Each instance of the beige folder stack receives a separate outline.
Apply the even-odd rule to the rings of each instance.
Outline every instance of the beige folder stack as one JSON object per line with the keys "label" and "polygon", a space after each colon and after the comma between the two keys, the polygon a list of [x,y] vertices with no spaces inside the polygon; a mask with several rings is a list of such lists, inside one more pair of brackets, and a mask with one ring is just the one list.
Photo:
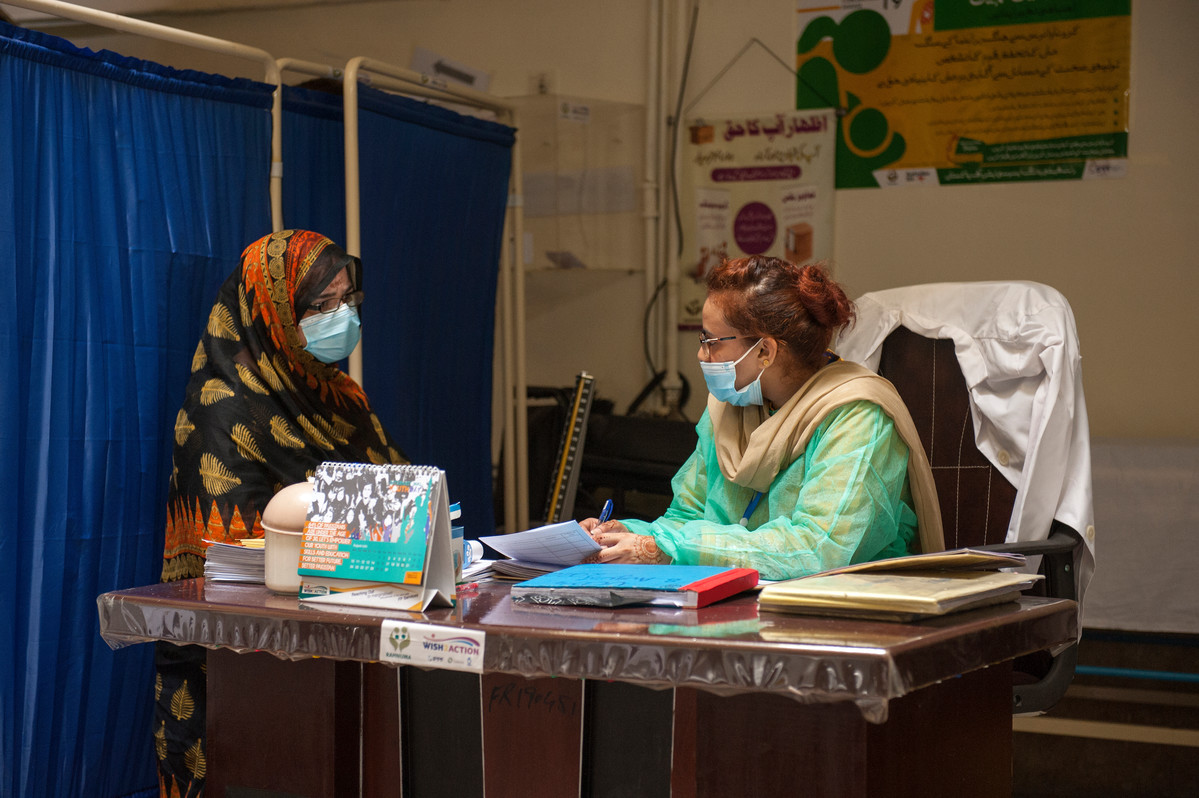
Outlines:
{"label": "beige folder stack", "polygon": [[761,609],[782,612],[903,621],[915,620],[1013,600],[1043,577],[1039,575],[1000,570],[1024,565],[1024,556],[1003,554],[960,548],[954,551],[904,557],[849,566],[810,576],[767,585],[761,592],[758,603]]}

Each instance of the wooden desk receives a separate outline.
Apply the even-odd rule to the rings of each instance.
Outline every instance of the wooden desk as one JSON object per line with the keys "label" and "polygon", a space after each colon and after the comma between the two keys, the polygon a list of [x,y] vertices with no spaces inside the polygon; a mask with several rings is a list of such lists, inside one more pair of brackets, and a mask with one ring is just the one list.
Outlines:
{"label": "wooden desk", "polygon": [[[450,609],[414,614],[317,609],[258,587],[188,581],[104,593],[98,600],[102,635],[113,646],[160,640],[208,647],[208,793],[217,797],[273,789],[272,795],[546,796],[1011,795],[1010,659],[1065,642],[1076,636],[1075,603],[1034,598],[914,624],[855,621],[760,612],[752,594],[699,610],[566,608],[512,604],[506,584],[485,584]],[[483,675],[378,664],[381,621],[388,616],[487,632]]]}

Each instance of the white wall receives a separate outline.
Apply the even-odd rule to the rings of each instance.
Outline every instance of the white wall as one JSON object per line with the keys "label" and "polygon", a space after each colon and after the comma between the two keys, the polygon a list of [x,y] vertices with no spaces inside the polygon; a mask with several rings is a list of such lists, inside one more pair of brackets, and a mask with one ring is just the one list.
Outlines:
{"label": "white wall", "polygon": [[[1134,4],[1129,176],[1119,180],[913,189],[839,191],[836,200],[835,272],[852,294],[904,284],[943,280],[1036,279],[1065,293],[1075,311],[1082,341],[1085,385],[1093,434],[1108,437],[1199,437],[1199,414],[1190,410],[1199,387],[1194,361],[1199,353],[1199,275],[1187,232],[1195,227],[1199,205],[1191,195],[1199,172],[1184,143],[1199,127],[1199,50],[1192,39],[1199,28],[1199,4],[1186,0],[1138,0]],[[406,66],[416,45],[492,73],[491,92],[506,97],[529,93],[531,76],[548,70],[561,93],[640,103],[645,102],[648,0],[614,0],[589,4],[564,0],[415,0],[156,18],[166,24],[266,48],[275,54],[338,64],[360,54]],[[640,276],[552,274],[529,279],[529,382],[566,385],[582,367],[596,374],[598,392],[624,408],[646,378],[639,333],[646,292]],[[792,0],[701,0],[688,103],[753,36],[788,61],[793,59],[796,22]],[[794,79],[765,50],[754,46],[691,112],[714,114],[788,108],[794,101]],[[249,65],[74,25],[53,30],[82,46],[111,49],[169,64],[260,78]],[[703,392],[690,333],[679,337],[680,360],[699,396]],[[693,399],[689,414],[697,416],[700,401]]]}

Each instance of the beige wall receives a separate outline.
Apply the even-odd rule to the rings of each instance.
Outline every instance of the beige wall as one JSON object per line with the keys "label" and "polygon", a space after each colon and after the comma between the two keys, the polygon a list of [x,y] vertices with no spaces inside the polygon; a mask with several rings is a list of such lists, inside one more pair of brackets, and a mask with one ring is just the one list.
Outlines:
{"label": "beige wall", "polygon": [[[1052,284],[1069,298],[1078,320],[1084,358],[1084,379],[1093,436],[1199,438],[1199,414],[1190,410],[1198,393],[1199,275],[1186,231],[1199,228],[1199,205],[1192,196],[1199,170],[1183,146],[1199,127],[1199,75],[1199,4],[1186,0],[1138,0],[1134,3],[1129,175],[1119,180],[896,190],[858,190],[837,192],[835,270],[852,294],[909,283],[949,280],[1030,279]],[[156,21],[257,46],[277,54],[337,64],[361,54],[406,66],[416,45],[492,73],[492,92],[505,97],[529,93],[531,75],[548,70],[561,93],[641,103],[645,101],[647,0],[614,0],[590,4],[565,0],[418,0],[265,11],[159,17]],[[639,338],[645,288],[639,275],[540,274],[529,279],[529,382],[566,385],[584,367],[596,375],[598,392],[624,408],[646,378]],[[753,36],[787,60],[794,51],[795,18],[792,0],[701,1],[688,103]],[[764,50],[754,46],[696,106],[693,113],[760,111],[793,105],[793,77]],[[82,46],[110,49],[179,66],[261,77],[247,64],[70,25],[53,30]],[[680,359],[698,396],[704,392],[687,333],[679,338]]]}

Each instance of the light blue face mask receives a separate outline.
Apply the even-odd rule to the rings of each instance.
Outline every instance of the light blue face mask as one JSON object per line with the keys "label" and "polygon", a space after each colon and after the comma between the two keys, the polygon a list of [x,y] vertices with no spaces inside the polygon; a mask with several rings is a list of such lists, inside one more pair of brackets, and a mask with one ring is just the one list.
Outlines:
{"label": "light blue face mask", "polygon": [[357,309],[343,302],[337,309],[329,313],[320,313],[301,320],[299,325],[307,340],[305,350],[324,363],[335,363],[349,356],[360,340],[360,320]]}
{"label": "light blue face mask", "polygon": [[761,391],[760,379],[764,368],[753,381],[739,390],[735,388],[736,376],[736,366],[758,346],[763,339],[760,339],[736,361],[714,362],[699,361],[709,391],[716,399],[737,406],[763,405],[763,399]]}

